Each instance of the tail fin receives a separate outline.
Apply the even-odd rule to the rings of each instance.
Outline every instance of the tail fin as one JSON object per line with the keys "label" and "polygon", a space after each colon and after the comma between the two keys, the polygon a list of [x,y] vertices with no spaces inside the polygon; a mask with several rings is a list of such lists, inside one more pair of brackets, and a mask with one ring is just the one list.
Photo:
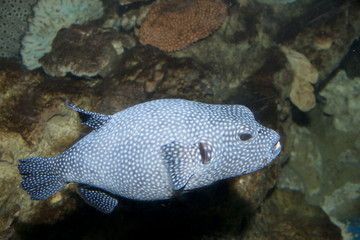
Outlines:
{"label": "tail fin", "polygon": [[63,188],[66,184],[61,175],[55,167],[55,158],[46,158],[32,157],[27,159],[19,160],[20,162],[18,165],[19,173],[22,175],[23,181],[21,184],[23,189],[30,195],[32,200],[43,200],[48,198],[55,194]]}

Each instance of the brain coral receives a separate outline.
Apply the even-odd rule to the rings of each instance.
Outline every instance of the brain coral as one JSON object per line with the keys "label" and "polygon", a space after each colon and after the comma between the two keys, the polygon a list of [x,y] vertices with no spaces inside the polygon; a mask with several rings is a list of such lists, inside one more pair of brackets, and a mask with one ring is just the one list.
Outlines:
{"label": "brain coral", "polygon": [[22,41],[22,47],[21,52],[23,63],[27,68],[31,70],[41,66],[38,60],[46,53],[50,52],[51,48],[51,44],[57,33],[62,28],[68,28],[72,23],[81,24],[89,20],[97,19],[103,15],[103,8],[101,0],[60,0],[56,1],[52,0],[40,0],[33,9],[33,17],[29,19],[29,27]]}
{"label": "brain coral", "polygon": [[152,8],[146,17],[140,28],[139,37],[140,43],[152,45],[164,51],[173,51],[181,49],[200,39],[205,38],[219,28],[227,15],[227,6],[223,0],[180,0],[159,4]]}
{"label": "brain coral", "polygon": [[20,40],[21,36],[25,33],[27,26],[27,17],[31,12],[31,7],[37,0],[2,0],[0,3],[0,57],[8,58],[15,57],[19,55],[20,45]]}

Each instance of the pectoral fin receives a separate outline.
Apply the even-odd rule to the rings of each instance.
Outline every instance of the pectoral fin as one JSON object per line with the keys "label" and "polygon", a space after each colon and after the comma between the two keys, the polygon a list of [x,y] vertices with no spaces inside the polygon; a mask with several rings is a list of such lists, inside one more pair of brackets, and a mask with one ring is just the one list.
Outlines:
{"label": "pectoral fin", "polygon": [[168,144],[164,145],[161,149],[169,171],[172,182],[174,186],[174,190],[178,191],[185,188],[186,185],[192,176],[198,171],[199,171],[204,164],[208,164],[210,162],[212,154],[212,148],[207,144],[202,143],[190,144],[183,144],[174,141]]}

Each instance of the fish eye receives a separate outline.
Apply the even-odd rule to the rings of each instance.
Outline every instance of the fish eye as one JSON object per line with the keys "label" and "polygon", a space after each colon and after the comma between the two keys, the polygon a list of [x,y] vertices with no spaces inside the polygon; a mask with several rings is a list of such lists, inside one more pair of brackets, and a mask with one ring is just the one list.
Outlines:
{"label": "fish eye", "polygon": [[242,141],[246,141],[252,138],[252,135],[248,133],[240,133],[239,136]]}

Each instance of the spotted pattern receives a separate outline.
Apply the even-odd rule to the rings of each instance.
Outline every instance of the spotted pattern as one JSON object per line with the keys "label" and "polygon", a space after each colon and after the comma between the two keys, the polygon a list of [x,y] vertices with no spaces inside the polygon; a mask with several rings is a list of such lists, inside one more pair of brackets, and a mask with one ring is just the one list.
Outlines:
{"label": "spotted pattern", "polygon": [[[250,173],[258,170],[269,164],[280,152],[279,135],[274,131],[263,126],[256,122],[252,113],[248,108],[238,105],[212,105],[177,99],[163,99],[136,105],[110,116],[87,112],[72,104],[71,108],[85,115],[86,126],[95,126],[96,130],[86,136],[69,149],[54,159],[52,172],[56,175],[56,179],[61,179],[65,182],[74,182],[93,187],[99,191],[104,190],[109,193],[132,199],[147,200],[166,199],[172,197],[177,190],[190,190],[208,185],[218,180]],[[32,187],[41,184],[32,191],[25,189],[32,196],[36,196],[38,191],[42,188],[52,188],[37,179],[43,175],[35,174],[37,180],[31,181],[29,177],[25,177],[25,183],[31,182]],[[43,172],[41,165],[25,167],[20,163],[20,173],[24,174],[30,168],[33,173],[37,171]],[[98,198],[92,202],[95,207],[100,198],[98,194],[89,195]],[[43,197],[48,196],[39,194]]]}
{"label": "spotted pattern", "polygon": [[18,161],[20,162],[18,166],[19,172],[22,175],[23,181],[21,184],[22,188],[30,195],[32,200],[43,200],[48,198],[55,194],[62,189],[65,185],[64,180],[54,168],[54,158],[45,159],[45,158],[32,157],[32,158],[25,159]]}
{"label": "spotted pattern", "polygon": [[72,103],[68,101],[66,101],[67,106],[71,109],[78,112],[81,119],[83,121],[82,124],[95,129],[99,129],[101,127],[106,123],[107,123],[111,116],[104,115],[96,113],[92,113],[78,107]]}
{"label": "spotted pattern", "polygon": [[104,213],[111,213],[116,206],[117,206],[118,202],[117,200],[104,192],[103,192],[93,189],[85,187],[80,187],[79,189],[79,193],[86,202],[90,205],[96,208],[100,211]]}

